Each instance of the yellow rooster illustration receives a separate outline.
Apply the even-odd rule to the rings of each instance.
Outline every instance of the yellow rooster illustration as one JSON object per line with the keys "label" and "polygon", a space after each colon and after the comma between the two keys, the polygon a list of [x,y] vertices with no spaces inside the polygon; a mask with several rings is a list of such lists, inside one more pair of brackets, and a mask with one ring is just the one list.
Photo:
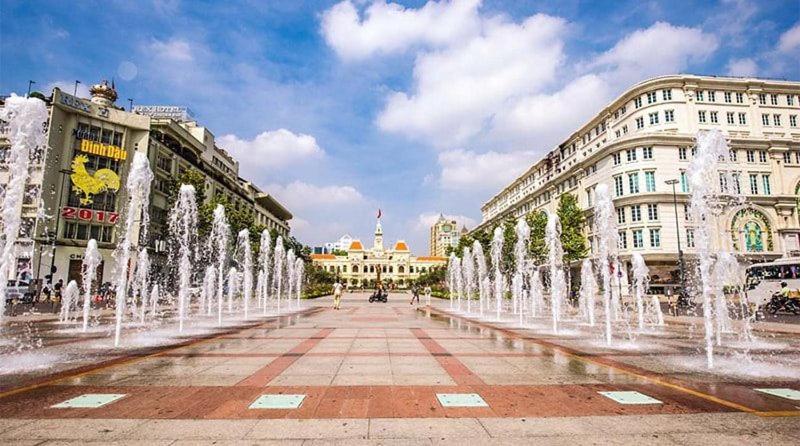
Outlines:
{"label": "yellow rooster illustration", "polygon": [[93,204],[92,196],[110,190],[117,192],[120,186],[120,181],[119,177],[113,170],[105,168],[96,170],[93,174],[89,174],[85,167],[88,157],[84,155],[76,155],[72,161],[71,168],[73,172],[70,176],[73,184],[73,191],[77,193],[82,193],[83,197],[80,199],[80,203],[84,205]]}

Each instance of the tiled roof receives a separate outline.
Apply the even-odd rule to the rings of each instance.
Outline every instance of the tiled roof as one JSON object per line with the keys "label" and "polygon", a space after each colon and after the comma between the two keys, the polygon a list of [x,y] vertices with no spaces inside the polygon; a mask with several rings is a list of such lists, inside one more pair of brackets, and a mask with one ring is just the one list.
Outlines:
{"label": "tiled roof", "polygon": [[407,245],[404,241],[400,240],[402,241],[397,241],[394,247],[394,250],[397,251],[408,251],[409,249]]}
{"label": "tiled roof", "polygon": [[353,240],[350,245],[349,250],[362,250],[364,249],[362,243],[361,244],[360,240]]}
{"label": "tiled roof", "polygon": [[332,260],[336,259],[336,256],[332,254],[311,254],[311,259],[314,260]]}
{"label": "tiled roof", "polygon": [[423,256],[421,257],[417,257],[418,262],[419,261],[429,261],[427,262],[433,261],[437,261],[446,262],[448,259],[446,257],[436,256]]}

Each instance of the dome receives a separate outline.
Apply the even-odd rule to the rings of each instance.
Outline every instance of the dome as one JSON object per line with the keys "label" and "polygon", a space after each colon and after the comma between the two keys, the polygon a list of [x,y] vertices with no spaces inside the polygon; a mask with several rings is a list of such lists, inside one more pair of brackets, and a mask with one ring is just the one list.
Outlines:
{"label": "dome", "polygon": [[115,102],[118,96],[113,81],[109,84],[107,80],[102,80],[100,83],[92,85],[90,92],[92,96],[91,100],[92,102],[100,105],[109,106]]}

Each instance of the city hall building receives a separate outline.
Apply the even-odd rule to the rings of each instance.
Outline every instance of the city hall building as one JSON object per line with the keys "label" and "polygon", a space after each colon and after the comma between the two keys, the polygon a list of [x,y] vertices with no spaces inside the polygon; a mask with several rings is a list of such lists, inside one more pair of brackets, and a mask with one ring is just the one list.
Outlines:
{"label": "city hall building", "polygon": [[382,227],[379,219],[375,231],[372,248],[365,248],[360,239],[352,239],[345,255],[327,254],[312,254],[311,258],[314,265],[336,275],[339,280],[351,287],[374,287],[378,281],[387,286],[396,286],[402,288],[408,286],[410,282],[435,268],[446,268],[448,258],[439,256],[425,256],[417,257],[413,256],[406,242],[400,239],[390,249],[384,248]]}
{"label": "city hall building", "polygon": [[620,258],[626,264],[634,252],[640,252],[651,269],[653,285],[666,288],[677,284],[679,246],[689,260],[695,252],[693,225],[688,212],[689,189],[685,173],[695,153],[695,138],[698,131],[717,129],[728,135],[734,168],[735,188],[746,196],[746,202],[718,216],[714,243],[723,249],[734,252],[749,261],[768,261],[776,258],[800,255],[800,222],[797,215],[800,197],[800,82],[765,79],[672,75],[645,80],[626,91],[482,206],[482,223],[474,230],[485,230],[508,218],[516,219],[534,211],[555,212],[560,194],[575,194],[588,217],[587,234],[593,251],[596,245],[592,224],[595,187],[599,184],[606,183],[612,192],[617,214]]}

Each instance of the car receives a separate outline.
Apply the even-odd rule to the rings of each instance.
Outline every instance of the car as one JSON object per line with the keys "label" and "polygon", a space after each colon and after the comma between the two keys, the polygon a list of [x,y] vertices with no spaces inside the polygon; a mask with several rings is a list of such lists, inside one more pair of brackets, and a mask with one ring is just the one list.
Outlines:
{"label": "car", "polygon": [[6,300],[8,304],[16,300],[19,303],[29,303],[32,301],[34,293],[31,289],[29,282],[14,280],[10,280],[7,282],[6,295]]}

